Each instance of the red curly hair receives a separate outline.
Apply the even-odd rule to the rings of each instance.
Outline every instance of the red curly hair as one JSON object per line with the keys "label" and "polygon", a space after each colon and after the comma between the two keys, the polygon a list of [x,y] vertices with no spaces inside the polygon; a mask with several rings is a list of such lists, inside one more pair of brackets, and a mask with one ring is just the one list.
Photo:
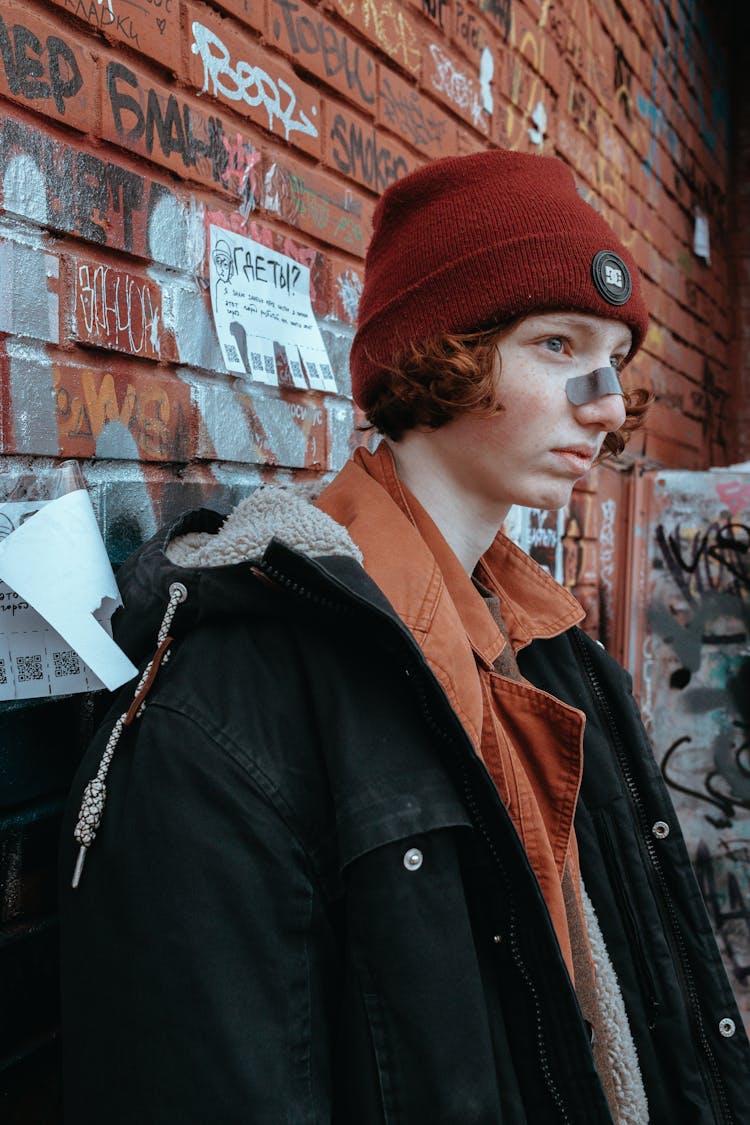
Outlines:
{"label": "red curly hair", "polygon": [[[504,409],[497,397],[496,379],[497,345],[517,320],[486,330],[460,334],[446,334],[423,342],[412,344],[401,359],[383,371],[386,377],[375,401],[365,413],[370,427],[396,441],[413,428],[437,429],[459,415],[470,412],[490,417]],[[639,388],[625,393],[626,418],[623,427],[606,435],[599,460],[618,455],[623,451],[631,433],[642,426],[654,396],[646,390]]]}

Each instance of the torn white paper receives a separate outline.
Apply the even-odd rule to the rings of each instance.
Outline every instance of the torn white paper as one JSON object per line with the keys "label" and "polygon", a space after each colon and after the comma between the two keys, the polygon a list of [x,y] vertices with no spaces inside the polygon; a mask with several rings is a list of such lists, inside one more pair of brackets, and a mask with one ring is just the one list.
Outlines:
{"label": "torn white paper", "polygon": [[492,114],[494,110],[494,101],[491,86],[494,74],[494,57],[489,47],[485,46],[483,49],[480,61],[479,78],[482,103],[482,107],[488,114]]}
{"label": "torn white paper", "polygon": [[709,266],[711,263],[709,225],[708,219],[704,212],[698,207],[695,212],[694,242],[693,247],[696,256],[702,258]]}
{"label": "torn white paper", "polygon": [[0,506],[8,534],[0,542],[0,630],[0,661],[5,662],[0,677],[0,699],[65,693],[105,686],[112,691],[137,674],[137,670],[107,632],[113,610],[122,603],[87,491],[77,490],[45,503],[7,504]]}
{"label": "torn white paper", "polygon": [[336,392],[336,385],[328,355],[312,309],[310,297],[310,272],[308,267],[251,239],[213,225],[210,229],[210,287],[215,326],[227,370],[267,384]]}

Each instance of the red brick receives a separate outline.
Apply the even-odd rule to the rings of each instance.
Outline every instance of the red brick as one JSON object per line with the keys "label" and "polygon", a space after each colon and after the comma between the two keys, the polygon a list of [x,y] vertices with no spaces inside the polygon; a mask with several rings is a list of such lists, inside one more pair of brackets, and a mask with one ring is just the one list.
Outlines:
{"label": "red brick", "polygon": [[531,141],[529,130],[534,128],[529,114],[523,109],[517,107],[501,95],[495,95],[492,140],[501,147],[514,151],[553,154],[552,144],[549,138],[556,135],[557,131],[549,118],[544,146],[541,148]]}
{"label": "red brick", "polygon": [[215,113],[209,115],[205,102],[192,98],[179,98],[168,87],[156,84],[143,72],[128,67],[113,58],[101,67],[102,102],[102,137],[151,160],[187,179],[196,180],[210,187],[223,189],[237,198],[243,199],[258,159],[255,140]]}
{"label": "red brick", "polygon": [[528,63],[531,68],[543,78],[547,85],[557,92],[560,88],[562,75],[562,57],[553,37],[538,27],[538,21],[533,18],[525,8],[515,3],[512,10],[512,22],[509,43],[509,47]]}
{"label": "red brick", "polygon": [[431,42],[425,45],[422,86],[433,96],[437,98],[474,128],[485,135],[489,135],[491,121],[490,114],[484,109],[479,80],[473,76],[466,61],[440,43]]}
{"label": "red brick", "polygon": [[427,19],[439,31],[446,35],[448,34],[453,21],[452,0],[407,0],[411,7]]}
{"label": "red brick", "polygon": [[121,269],[95,259],[78,255],[68,260],[72,283],[71,338],[82,343],[154,360],[161,358],[162,299],[160,286],[149,278],[145,270]]}
{"label": "red brick", "polygon": [[188,40],[191,45],[190,78],[201,94],[219,101],[275,135],[317,157],[321,155],[321,99],[317,92],[299,79],[280,57],[272,56],[259,45],[241,34],[230,21],[223,21],[198,9],[191,8],[188,12]]}
{"label": "red brick", "polygon": [[267,38],[296,63],[313,73],[342,95],[371,113],[375,112],[377,93],[377,68],[373,55],[314,8],[299,0],[269,0]]}
{"label": "red brick", "polygon": [[[509,57],[505,72],[505,87],[503,91],[513,104],[530,116],[540,101],[548,107],[550,103],[549,95],[542,80],[520,55]],[[560,105],[561,111],[564,106]]]}
{"label": "red brick", "polygon": [[73,363],[57,363],[52,365],[60,456],[86,458],[95,457],[97,441],[108,423],[118,423],[130,431],[142,461],[185,461],[191,457],[191,412],[189,387],[174,376],[165,374],[157,369],[118,366],[111,371]]}
{"label": "red brick", "polygon": [[479,10],[492,25],[500,35],[503,42],[507,44],[511,28],[512,16],[512,5],[511,0],[477,0],[477,6]]}
{"label": "red brick", "polygon": [[215,0],[216,5],[234,16],[247,26],[258,32],[263,32],[265,28],[267,15],[265,0]]}
{"label": "red brick", "polygon": [[405,11],[401,0],[333,0],[333,9],[347,22],[387,55],[399,66],[413,76],[419,77],[422,67],[422,32],[415,19]]}
{"label": "red brick", "polygon": [[568,115],[561,113],[558,121],[554,139],[557,150],[578,175],[587,181],[591,186],[595,187],[597,183],[597,172],[598,156],[597,151],[590,139],[573,121]]}
{"label": "red brick", "polygon": [[560,52],[551,38],[541,37],[539,44],[539,59],[537,69],[553,92],[557,94],[561,87],[563,75],[563,60]]}
{"label": "red brick", "polygon": [[668,438],[678,434],[681,442],[696,449],[700,449],[702,444],[702,431],[701,424],[685,416],[684,412],[668,407],[658,401],[652,405],[648,418],[648,433],[662,435]]}
{"label": "red brick", "polygon": [[[457,155],[467,155],[471,153],[496,147],[495,144],[489,142],[475,132],[461,125],[458,126]],[[498,108],[496,103],[495,112],[497,115]]]}
{"label": "red brick", "polygon": [[568,69],[565,99],[565,109],[572,122],[593,141],[595,140],[594,133],[596,119],[599,108],[594,96],[576,73]]}
{"label": "red brick", "polygon": [[396,133],[425,156],[438,157],[455,151],[457,146],[457,124],[449,118],[431,101],[420,93],[419,89],[399,77],[396,72],[381,66],[379,70],[379,90],[377,123]]}
{"label": "red brick", "polygon": [[344,251],[363,257],[368,243],[374,206],[371,198],[356,190],[347,183],[327,174],[290,161],[285,154],[275,154],[268,162],[264,178],[265,190],[263,206],[286,223]]}
{"label": "red brick", "polygon": [[128,5],[119,0],[111,4],[97,0],[49,0],[72,14],[92,28],[102,32],[108,40],[121,43],[162,64],[174,71],[179,71],[182,37],[178,0],[163,0],[158,4]]}
{"label": "red brick", "polygon": [[643,43],[650,43],[653,38],[653,29],[650,6],[641,0],[629,0],[628,7],[628,15],[633,26],[638,36]]}
{"label": "red brick", "polygon": [[484,50],[488,47],[494,54],[496,75],[503,62],[506,50],[495,30],[477,10],[471,0],[455,0],[454,4],[452,25],[450,31],[450,42],[478,67]]}
{"label": "red brick", "polygon": [[[39,17],[33,9],[7,0],[3,0],[0,16],[0,38],[4,41],[0,69],[0,94],[34,111],[56,119],[82,131],[95,130],[97,121],[97,90],[95,62],[89,50],[63,27]],[[9,62],[12,66],[12,73],[7,72]]]}
{"label": "red brick", "polygon": [[422,164],[421,160],[387,134],[378,130],[368,121],[341,106],[326,105],[326,126],[325,163],[339,173],[349,177],[378,193],[382,192],[388,185]]}

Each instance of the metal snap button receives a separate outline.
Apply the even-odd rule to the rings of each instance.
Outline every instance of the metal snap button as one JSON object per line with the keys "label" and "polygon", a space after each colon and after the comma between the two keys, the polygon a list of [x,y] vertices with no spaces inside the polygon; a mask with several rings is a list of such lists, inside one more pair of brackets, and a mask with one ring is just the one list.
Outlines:
{"label": "metal snap button", "polygon": [[422,866],[423,860],[423,854],[418,848],[411,848],[404,853],[403,861],[404,867],[411,872],[417,871]]}
{"label": "metal snap button", "polygon": [[496,934],[494,935],[493,936],[493,942],[496,944],[501,944],[503,939],[501,934]]}
{"label": "metal snap button", "polygon": [[652,827],[652,834],[658,839],[665,839],[670,833],[670,827],[665,821],[656,821]]}
{"label": "metal snap button", "polygon": [[719,1030],[721,1035],[726,1038],[730,1038],[735,1034],[736,1028],[735,1022],[731,1018],[725,1017],[719,1023]]}

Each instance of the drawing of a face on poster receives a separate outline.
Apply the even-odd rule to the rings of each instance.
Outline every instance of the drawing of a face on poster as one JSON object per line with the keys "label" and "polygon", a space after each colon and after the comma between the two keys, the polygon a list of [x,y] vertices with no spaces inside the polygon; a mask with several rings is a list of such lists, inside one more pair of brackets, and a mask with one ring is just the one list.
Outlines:
{"label": "drawing of a face on poster", "polygon": [[226,240],[220,239],[216,242],[213,252],[212,258],[217,280],[217,295],[218,293],[218,285],[221,281],[225,283],[230,281],[234,272],[234,265],[231,250]]}

